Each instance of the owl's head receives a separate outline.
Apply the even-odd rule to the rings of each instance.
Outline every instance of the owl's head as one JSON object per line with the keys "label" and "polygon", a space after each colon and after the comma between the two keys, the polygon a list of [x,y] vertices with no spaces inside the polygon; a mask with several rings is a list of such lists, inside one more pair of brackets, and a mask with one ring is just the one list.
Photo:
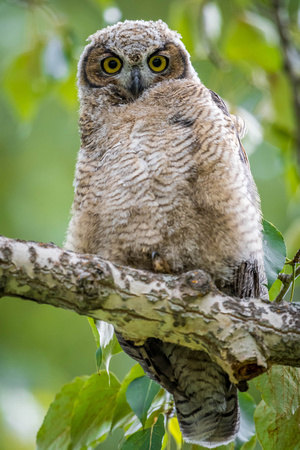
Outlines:
{"label": "owl's head", "polygon": [[88,39],[92,41],[85,49],[79,62],[78,83],[82,95],[87,91],[109,88],[126,101],[131,101],[138,97],[146,90],[155,84],[163,81],[170,80],[196,77],[195,72],[191,64],[189,55],[181,41],[178,33],[171,31],[165,23],[160,20],[156,22],[150,21],[125,21],[98,31]]}

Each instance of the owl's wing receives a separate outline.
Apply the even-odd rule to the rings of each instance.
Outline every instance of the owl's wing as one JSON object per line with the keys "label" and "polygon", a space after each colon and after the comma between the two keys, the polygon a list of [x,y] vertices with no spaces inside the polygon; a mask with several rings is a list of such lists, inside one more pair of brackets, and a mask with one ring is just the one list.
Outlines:
{"label": "owl's wing", "polygon": [[[268,293],[266,276],[262,267],[259,267],[258,263],[255,259],[254,261],[244,261],[237,267],[235,267],[233,281],[226,282],[225,280],[221,280],[217,285],[220,290],[229,295],[241,298],[251,297],[254,298],[264,298],[268,299]],[[218,107],[222,110],[224,114],[231,118],[236,131],[239,144],[239,152],[240,158],[245,165],[245,171],[249,173],[250,171],[250,164],[246,153],[241,143],[241,139],[245,136],[247,129],[246,125],[243,119],[240,117],[229,113],[228,109],[224,101],[218,94],[211,90],[210,91],[212,99]],[[252,177],[248,178],[249,184],[248,188],[250,192],[253,192],[253,196],[256,197],[256,190],[253,184]]]}
{"label": "owl's wing", "polygon": [[141,365],[147,375],[162,386],[174,396],[177,415],[181,430],[186,441],[200,444],[212,448],[231,441],[237,433],[239,428],[239,410],[237,394],[237,389],[229,380],[228,376],[221,367],[214,363],[206,352],[200,351],[194,351],[184,347],[173,344],[162,342],[158,339],[150,338],[141,346],[137,346],[131,341],[126,341],[120,334],[116,333],[119,342],[124,351]]}
{"label": "owl's wing", "polygon": [[268,299],[267,279],[263,270],[258,265],[258,260],[252,261],[245,261],[235,268],[232,280],[228,281],[220,280],[216,282],[218,289],[230,296],[234,296],[240,298],[261,298]]}
{"label": "owl's wing", "polygon": [[236,131],[240,146],[240,155],[243,162],[248,166],[249,166],[249,161],[247,155],[243,146],[241,143],[241,139],[246,135],[247,131],[247,129],[245,121],[240,117],[233,114],[230,114],[226,105],[224,101],[218,94],[211,90],[210,89],[211,96],[216,105],[222,110],[224,114],[230,117],[232,121]]}
{"label": "owl's wing", "polygon": [[247,133],[247,127],[245,121],[239,116],[232,114],[230,114],[230,116],[238,133],[240,139],[243,139]]}

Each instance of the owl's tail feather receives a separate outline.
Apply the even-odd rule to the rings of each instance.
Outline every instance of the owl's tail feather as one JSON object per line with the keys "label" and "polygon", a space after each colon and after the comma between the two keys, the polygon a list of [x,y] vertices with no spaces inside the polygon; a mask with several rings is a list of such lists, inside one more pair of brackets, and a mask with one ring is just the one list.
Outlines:
{"label": "owl's tail feather", "polygon": [[236,387],[230,382],[228,376],[221,367],[214,363],[206,352],[200,351],[194,351],[182,346],[162,342],[158,339],[150,338],[141,346],[137,346],[131,341],[125,340],[120,334],[116,333],[119,342],[124,351],[140,363],[147,375],[160,384],[174,396],[178,420],[183,436],[186,441],[202,445],[211,448],[227,443],[233,440],[239,429],[239,407]]}
{"label": "owl's tail feather", "polygon": [[[180,397],[175,394],[174,398],[177,412],[177,416],[183,436],[187,442],[190,442],[210,448],[217,447],[228,443],[232,441],[237,433],[239,428],[239,408],[237,394],[237,390],[235,386],[231,385],[225,400],[226,408],[223,412],[216,411],[219,409],[213,401],[207,401],[204,395],[204,404],[207,406],[200,406],[189,399]],[[217,393],[218,386],[215,388]]]}

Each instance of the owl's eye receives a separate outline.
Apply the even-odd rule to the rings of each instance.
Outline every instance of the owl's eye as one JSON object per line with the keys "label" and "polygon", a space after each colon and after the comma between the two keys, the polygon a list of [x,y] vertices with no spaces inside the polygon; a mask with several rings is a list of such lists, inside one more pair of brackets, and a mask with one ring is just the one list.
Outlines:
{"label": "owl's eye", "polygon": [[103,60],[102,60],[101,64],[103,71],[109,74],[115,74],[120,71],[122,67],[122,63],[120,59],[116,57],[112,56],[113,57],[108,57]]}
{"label": "owl's eye", "polygon": [[165,57],[161,55],[154,55],[149,59],[148,64],[150,68],[153,72],[161,72],[167,68],[168,62],[168,58]]}

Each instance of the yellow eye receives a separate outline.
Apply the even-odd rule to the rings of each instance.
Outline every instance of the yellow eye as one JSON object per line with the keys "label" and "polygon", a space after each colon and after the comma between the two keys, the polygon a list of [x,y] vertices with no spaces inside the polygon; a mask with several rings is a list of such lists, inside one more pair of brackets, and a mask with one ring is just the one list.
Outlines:
{"label": "yellow eye", "polygon": [[151,70],[155,72],[161,72],[166,69],[166,68],[168,64],[168,60],[166,57],[159,55],[154,55],[149,59],[148,64]]}
{"label": "yellow eye", "polygon": [[109,74],[114,74],[120,71],[122,64],[119,58],[115,57],[108,57],[104,59],[101,64],[104,71]]}

